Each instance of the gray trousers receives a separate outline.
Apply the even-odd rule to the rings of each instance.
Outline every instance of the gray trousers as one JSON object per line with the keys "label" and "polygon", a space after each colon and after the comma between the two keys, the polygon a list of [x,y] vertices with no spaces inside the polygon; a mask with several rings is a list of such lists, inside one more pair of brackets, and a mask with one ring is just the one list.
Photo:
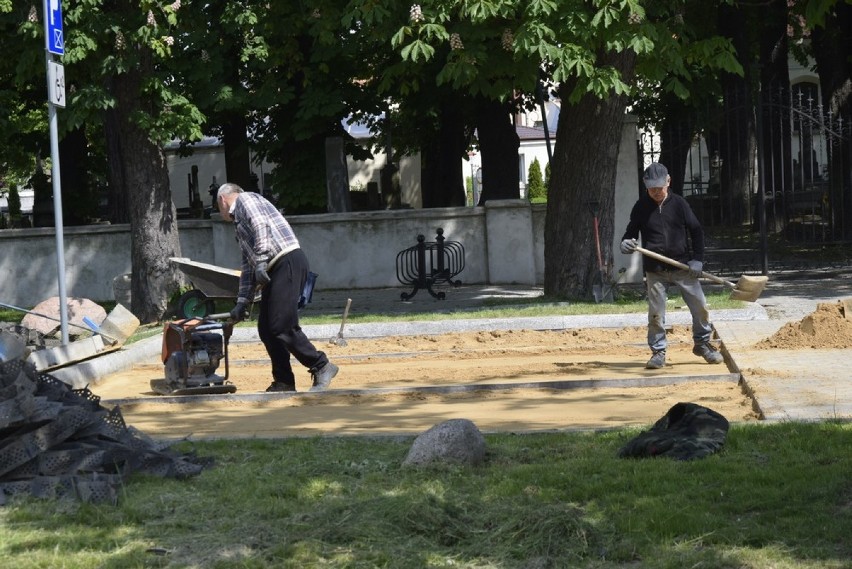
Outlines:
{"label": "gray trousers", "polygon": [[658,272],[646,272],[646,279],[648,306],[648,344],[652,351],[666,350],[667,344],[665,327],[667,292],[669,286],[674,285],[679,289],[682,297],[690,311],[692,319],[693,340],[696,345],[710,341],[712,333],[712,327],[709,321],[709,313],[702,287],[698,279],[689,275],[687,270],[673,270]]}

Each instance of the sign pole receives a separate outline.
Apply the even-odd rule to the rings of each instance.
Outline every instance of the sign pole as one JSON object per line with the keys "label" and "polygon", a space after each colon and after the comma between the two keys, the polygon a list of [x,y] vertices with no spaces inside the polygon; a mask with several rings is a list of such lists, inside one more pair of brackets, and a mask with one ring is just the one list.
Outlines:
{"label": "sign pole", "polygon": [[61,341],[63,345],[69,344],[68,317],[66,295],[63,221],[58,139],[58,120],[54,99],[64,101],[64,75],[62,79],[61,98],[57,94],[60,88],[55,77],[55,73],[51,73],[51,67],[56,65],[53,60],[53,53],[60,55],[64,54],[64,43],[60,0],[44,0],[44,23],[46,43],[46,62],[48,94],[48,104],[51,156],[51,167],[56,241]]}

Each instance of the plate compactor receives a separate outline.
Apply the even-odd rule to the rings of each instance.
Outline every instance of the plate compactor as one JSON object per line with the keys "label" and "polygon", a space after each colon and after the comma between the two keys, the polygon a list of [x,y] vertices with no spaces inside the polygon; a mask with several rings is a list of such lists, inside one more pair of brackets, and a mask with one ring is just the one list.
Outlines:
{"label": "plate compactor", "polygon": [[[215,319],[230,316],[227,314],[217,315],[204,318],[190,318],[166,323],[164,327],[162,349],[162,359],[165,369],[165,379],[151,380],[151,388],[157,394],[166,395],[221,394],[234,393],[237,387],[228,381],[228,343],[233,331],[233,322],[220,322]],[[224,376],[214,373],[224,360]]]}

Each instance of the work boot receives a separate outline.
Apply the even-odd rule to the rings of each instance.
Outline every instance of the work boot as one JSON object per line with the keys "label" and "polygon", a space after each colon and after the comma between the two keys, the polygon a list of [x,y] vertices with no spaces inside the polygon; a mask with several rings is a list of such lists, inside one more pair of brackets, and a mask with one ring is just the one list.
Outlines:
{"label": "work boot", "polygon": [[660,350],[654,351],[652,356],[645,365],[646,369],[660,369],[666,366],[666,349]]}
{"label": "work boot", "polygon": [[723,355],[713,347],[709,342],[699,344],[696,344],[693,349],[693,354],[704,358],[705,361],[710,364],[718,364],[723,362]]}
{"label": "work boot", "polygon": [[296,392],[295,385],[282,382],[274,381],[267,387],[266,392]]}
{"label": "work boot", "polygon": [[310,370],[313,378],[313,384],[309,391],[314,392],[327,390],[333,378],[335,377],[339,370],[338,366],[328,361],[323,367],[318,370]]}

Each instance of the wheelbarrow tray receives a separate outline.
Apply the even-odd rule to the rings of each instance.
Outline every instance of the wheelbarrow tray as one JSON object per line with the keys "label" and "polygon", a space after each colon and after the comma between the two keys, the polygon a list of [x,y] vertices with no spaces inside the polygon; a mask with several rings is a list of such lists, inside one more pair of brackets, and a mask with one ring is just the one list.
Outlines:
{"label": "wheelbarrow tray", "polygon": [[187,258],[171,257],[170,261],[176,265],[190,280],[194,288],[199,289],[207,298],[235,298],[239,287],[240,270],[227,268],[205,263],[193,261]]}

